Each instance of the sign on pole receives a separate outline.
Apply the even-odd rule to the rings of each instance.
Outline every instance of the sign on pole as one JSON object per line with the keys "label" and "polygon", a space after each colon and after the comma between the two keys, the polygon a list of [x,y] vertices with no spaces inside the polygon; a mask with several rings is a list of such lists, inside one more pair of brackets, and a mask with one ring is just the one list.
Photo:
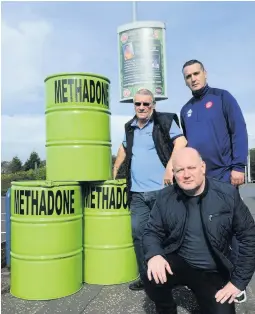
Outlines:
{"label": "sign on pole", "polygon": [[152,91],[155,97],[156,101],[167,99],[166,72],[165,39],[165,24],[161,22],[140,21],[120,26],[118,29],[118,44],[119,66],[120,92],[120,102],[132,102],[134,96],[137,91],[142,88],[146,88]]}

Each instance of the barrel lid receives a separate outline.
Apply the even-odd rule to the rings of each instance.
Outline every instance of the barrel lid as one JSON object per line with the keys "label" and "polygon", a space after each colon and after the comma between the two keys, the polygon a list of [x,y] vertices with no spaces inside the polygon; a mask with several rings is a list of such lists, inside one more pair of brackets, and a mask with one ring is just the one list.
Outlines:
{"label": "barrel lid", "polygon": [[126,179],[117,179],[115,180],[98,181],[94,181],[86,182],[87,184],[91,186],[96,185],[112,185],[116,186],[117,185],[121,185],[126,184]]}
{"label": "barrel lid", "polygon": [[45,82],[50,79],[53,78],[57,77],[70,76],[68,77],[73,76],[71,77],[76,76],[85,76],[97,78],[102,79],[108,82],[109,84],[110,82],[110,80],[104,76],[97,74],[89,73],[77,72],[73,72],[71,73],[63,73],[53,74],[46,77],[44,81]]}
{"label": "barrel lid", "polygon": [[39,180],[30,180],[28,181],[13,181],[12,180],[11,185],[15,186],[34,187],[46,187],[50,188],[51,187],[62,186],[79,185],[79,182],[71,181],[72,182],[66,181],[61,181]]}

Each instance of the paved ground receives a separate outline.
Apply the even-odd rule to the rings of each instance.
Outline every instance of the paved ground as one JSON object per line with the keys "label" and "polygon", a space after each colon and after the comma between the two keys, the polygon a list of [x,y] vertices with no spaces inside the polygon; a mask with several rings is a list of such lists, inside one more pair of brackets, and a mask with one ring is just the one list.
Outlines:
{"label": "paved ground", "polygon": [[[55,314],[59,313],[64,314],[70,313],[77,314],[156,314],[154,306],[147,298],[143,291],[137,292],[130,291],[127,284],[120,285],[106,286],[89,285],[85,284],[81,290],[75,294],[71,296],[57,300],[45,301],[26,301],[18,299],[10,295],[8,286],[9,274],[6,269],[2,269],[2,300],[1,305],[2,313],[7,314]],[[174,297],[178,305],[178,314],[189,314],[187,313],[199,314],[194,297],[191,292],[183,288],[179,288],[174,291]],[[250,285],[247,290],[248,300],[247,302],[237,306],[237,314],[255,314],[255,296]]]}
{"label": "paved ground", "polygon": [[[89,285],[85,284],[80,291],[73,295],[62,299],[47,301],[26,301],[18,299],[10,295],[9,290],[10,273],[7,268],[3,268],[1,276],[2,278],[1,286],[2,294],[1,305],[2,313],[7,314],[53,314],[58,313],[65,314],[69,313],[78,314],[156,314],[154,306],[146,297],[143,291],[137,292],[133,292],[128,289],[128,284],[108,286]],[[179,288],[174,291],[174,296],[178,306],[178,314],[186,314],[190,313],[199,314],[195,300],[191,292],[183,288]],[[248,302],[237,306],[237,314],[255,314],[255,276],[247,289]],[[255,219],[255,183],[241,188],[241,192]]]}

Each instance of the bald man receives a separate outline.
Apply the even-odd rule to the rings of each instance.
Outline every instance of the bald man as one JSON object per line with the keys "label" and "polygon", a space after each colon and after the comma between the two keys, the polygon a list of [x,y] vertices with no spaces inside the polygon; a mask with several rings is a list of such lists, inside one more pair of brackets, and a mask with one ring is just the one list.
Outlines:
{"label": "bald man", "polygon": [[[206,165],[197,151],[191,148],[184,148],[175,153],[172,162],[174,175],[177,182],[172,186],[168,186],[159,192],[143,237],[143,248],[147,265],[147,275],[143,279],[147,295],[155,302],[157,313],[164,314],[177,314],[177,307],[172,297],[171,289],[177,285],[186,285],[195,293],[202,314],[234,314],[237,297],[247,286],[255,270],[255,224],[249,210],[240,197],[238,190],[232,184],[221,182],[215,179],[205,177]],[[235,232],[240,248],[239,256],[234,265],[229,261],[230,253],[229,246]]]}

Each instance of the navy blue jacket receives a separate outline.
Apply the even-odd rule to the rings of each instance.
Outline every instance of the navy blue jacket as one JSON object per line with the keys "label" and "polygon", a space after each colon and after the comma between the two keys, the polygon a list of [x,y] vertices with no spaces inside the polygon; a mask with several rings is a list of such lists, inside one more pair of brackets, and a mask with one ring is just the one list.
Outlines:
{"label": "navy blue jacket", "polygon": [[242,112],[236,100],[228,91],[215,88],[211,88],[207,85],[200,94],[193,97],[184,106],[181,111],[181,122],[184,134],[188,142],[188,146],[198,150],[206,164],[207,168],[207,175],[226,182],[230,182],[230,174],[231,170],[236,170],[241,172],[245,172],[245,167],[247,163],[248,149],[248,138],[246,126]]}

